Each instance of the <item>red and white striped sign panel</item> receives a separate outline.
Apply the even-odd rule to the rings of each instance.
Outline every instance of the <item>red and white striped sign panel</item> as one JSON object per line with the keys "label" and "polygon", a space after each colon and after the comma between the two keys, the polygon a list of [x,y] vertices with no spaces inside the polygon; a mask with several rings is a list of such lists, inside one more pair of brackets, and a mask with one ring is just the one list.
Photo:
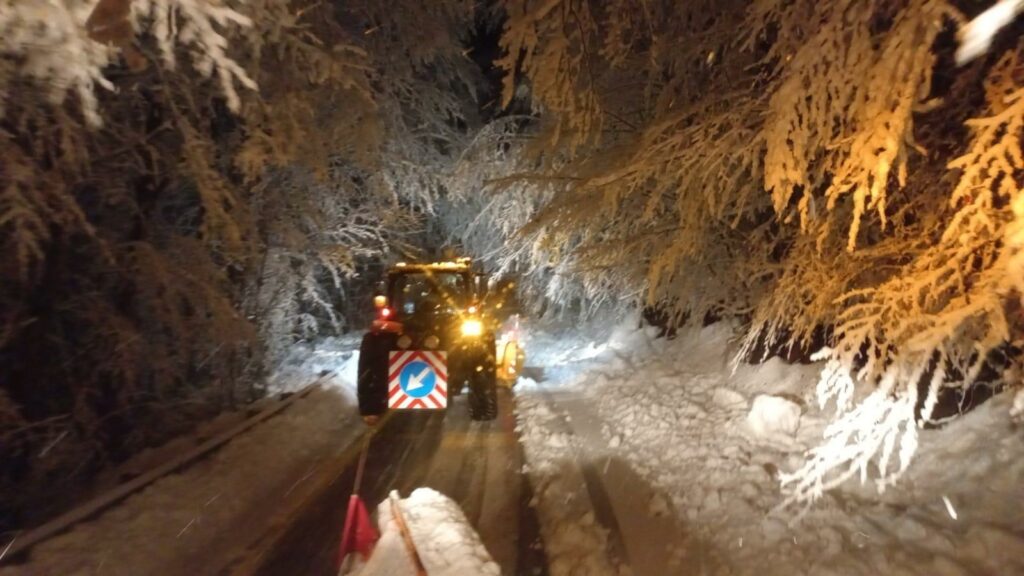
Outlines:
{"label": "red and white striped sign panel", "polygon": [[447,363],[446,352],[436,351],[390,351],[389,356],[388,383],[388,407],[392,409],[444,409],[447,405]]}

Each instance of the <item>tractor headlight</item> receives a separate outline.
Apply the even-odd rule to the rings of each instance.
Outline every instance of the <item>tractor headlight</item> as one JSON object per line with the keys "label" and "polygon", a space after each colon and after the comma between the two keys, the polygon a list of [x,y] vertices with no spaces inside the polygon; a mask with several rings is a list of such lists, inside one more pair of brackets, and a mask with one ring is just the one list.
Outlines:
{"label": "tractor headlight", "polygon": [[461,334],[466,337],[477,337],[483,334],[483,325],[481,321],[477,319],[465,319],[461,326]]}

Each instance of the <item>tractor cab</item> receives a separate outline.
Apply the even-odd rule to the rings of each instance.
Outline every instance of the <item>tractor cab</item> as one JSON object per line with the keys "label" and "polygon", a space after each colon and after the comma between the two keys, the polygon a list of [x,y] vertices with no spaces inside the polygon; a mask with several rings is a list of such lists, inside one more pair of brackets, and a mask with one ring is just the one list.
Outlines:
{"label": "tractor cab", "polygon": [[464,259],[451,262],[420,264],[398,263],[387,272],[383,290],[374,298],[379,324],[375,321],[374,328],[387,329],[385,322],[409,335],[437,336],[447,343],[455,330],[461,331],[463,324],[469,322],[467,329],[472,333],[480,323],[479,309],[483,294],[480,286],[483,275],[474,272],[469,261]]}

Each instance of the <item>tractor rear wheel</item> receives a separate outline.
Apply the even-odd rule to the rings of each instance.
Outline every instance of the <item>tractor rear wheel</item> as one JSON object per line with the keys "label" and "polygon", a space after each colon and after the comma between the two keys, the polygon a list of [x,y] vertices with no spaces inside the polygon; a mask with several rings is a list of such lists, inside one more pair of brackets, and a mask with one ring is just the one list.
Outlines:
{"label": "tractor rear wheel", "polygon": [[357,379],[357,393],[360,413],[364,416],[380,415],[387,411],[387,370],[390,345],[390,338],[368,333],[363,339],[359,352]]}

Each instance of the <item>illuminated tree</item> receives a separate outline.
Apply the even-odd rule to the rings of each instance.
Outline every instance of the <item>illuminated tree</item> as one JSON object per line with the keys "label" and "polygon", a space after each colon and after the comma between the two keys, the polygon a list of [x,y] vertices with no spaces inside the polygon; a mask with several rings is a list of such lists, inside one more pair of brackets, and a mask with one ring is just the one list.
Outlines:
{"label": "illuminated tree", "polygon": [[990,55],[963,69],[954,68],[955,29],[966,20],[952,3],[936,0],[868,0],[716,2],[609,2],[508,0],[504,42],[505,102],[527,97],[535,115],[536,141],[546,146],[540,155],[524,146],[528,179],[543,181],[551,199],[536,210],[523,236],[540,249],[528,253],[527,270],[557,272],[559,287],[575,285],[588,301],[622,302],[645,287],[645,302],[671,311],[676,317],[732,316],[747,322],[742,357],[779,346],[809,346],[815,334],[831,334],[818,398],[839,401],[836,420],[805,468],[784,479],[794,501],[809,501],[874,460],[880,489],[900,476],[916,450],[917,418],[927,420],[942,390],[970,387],[987,360],[1021,337],[1020,211],[1021,47],[997,41]]}

